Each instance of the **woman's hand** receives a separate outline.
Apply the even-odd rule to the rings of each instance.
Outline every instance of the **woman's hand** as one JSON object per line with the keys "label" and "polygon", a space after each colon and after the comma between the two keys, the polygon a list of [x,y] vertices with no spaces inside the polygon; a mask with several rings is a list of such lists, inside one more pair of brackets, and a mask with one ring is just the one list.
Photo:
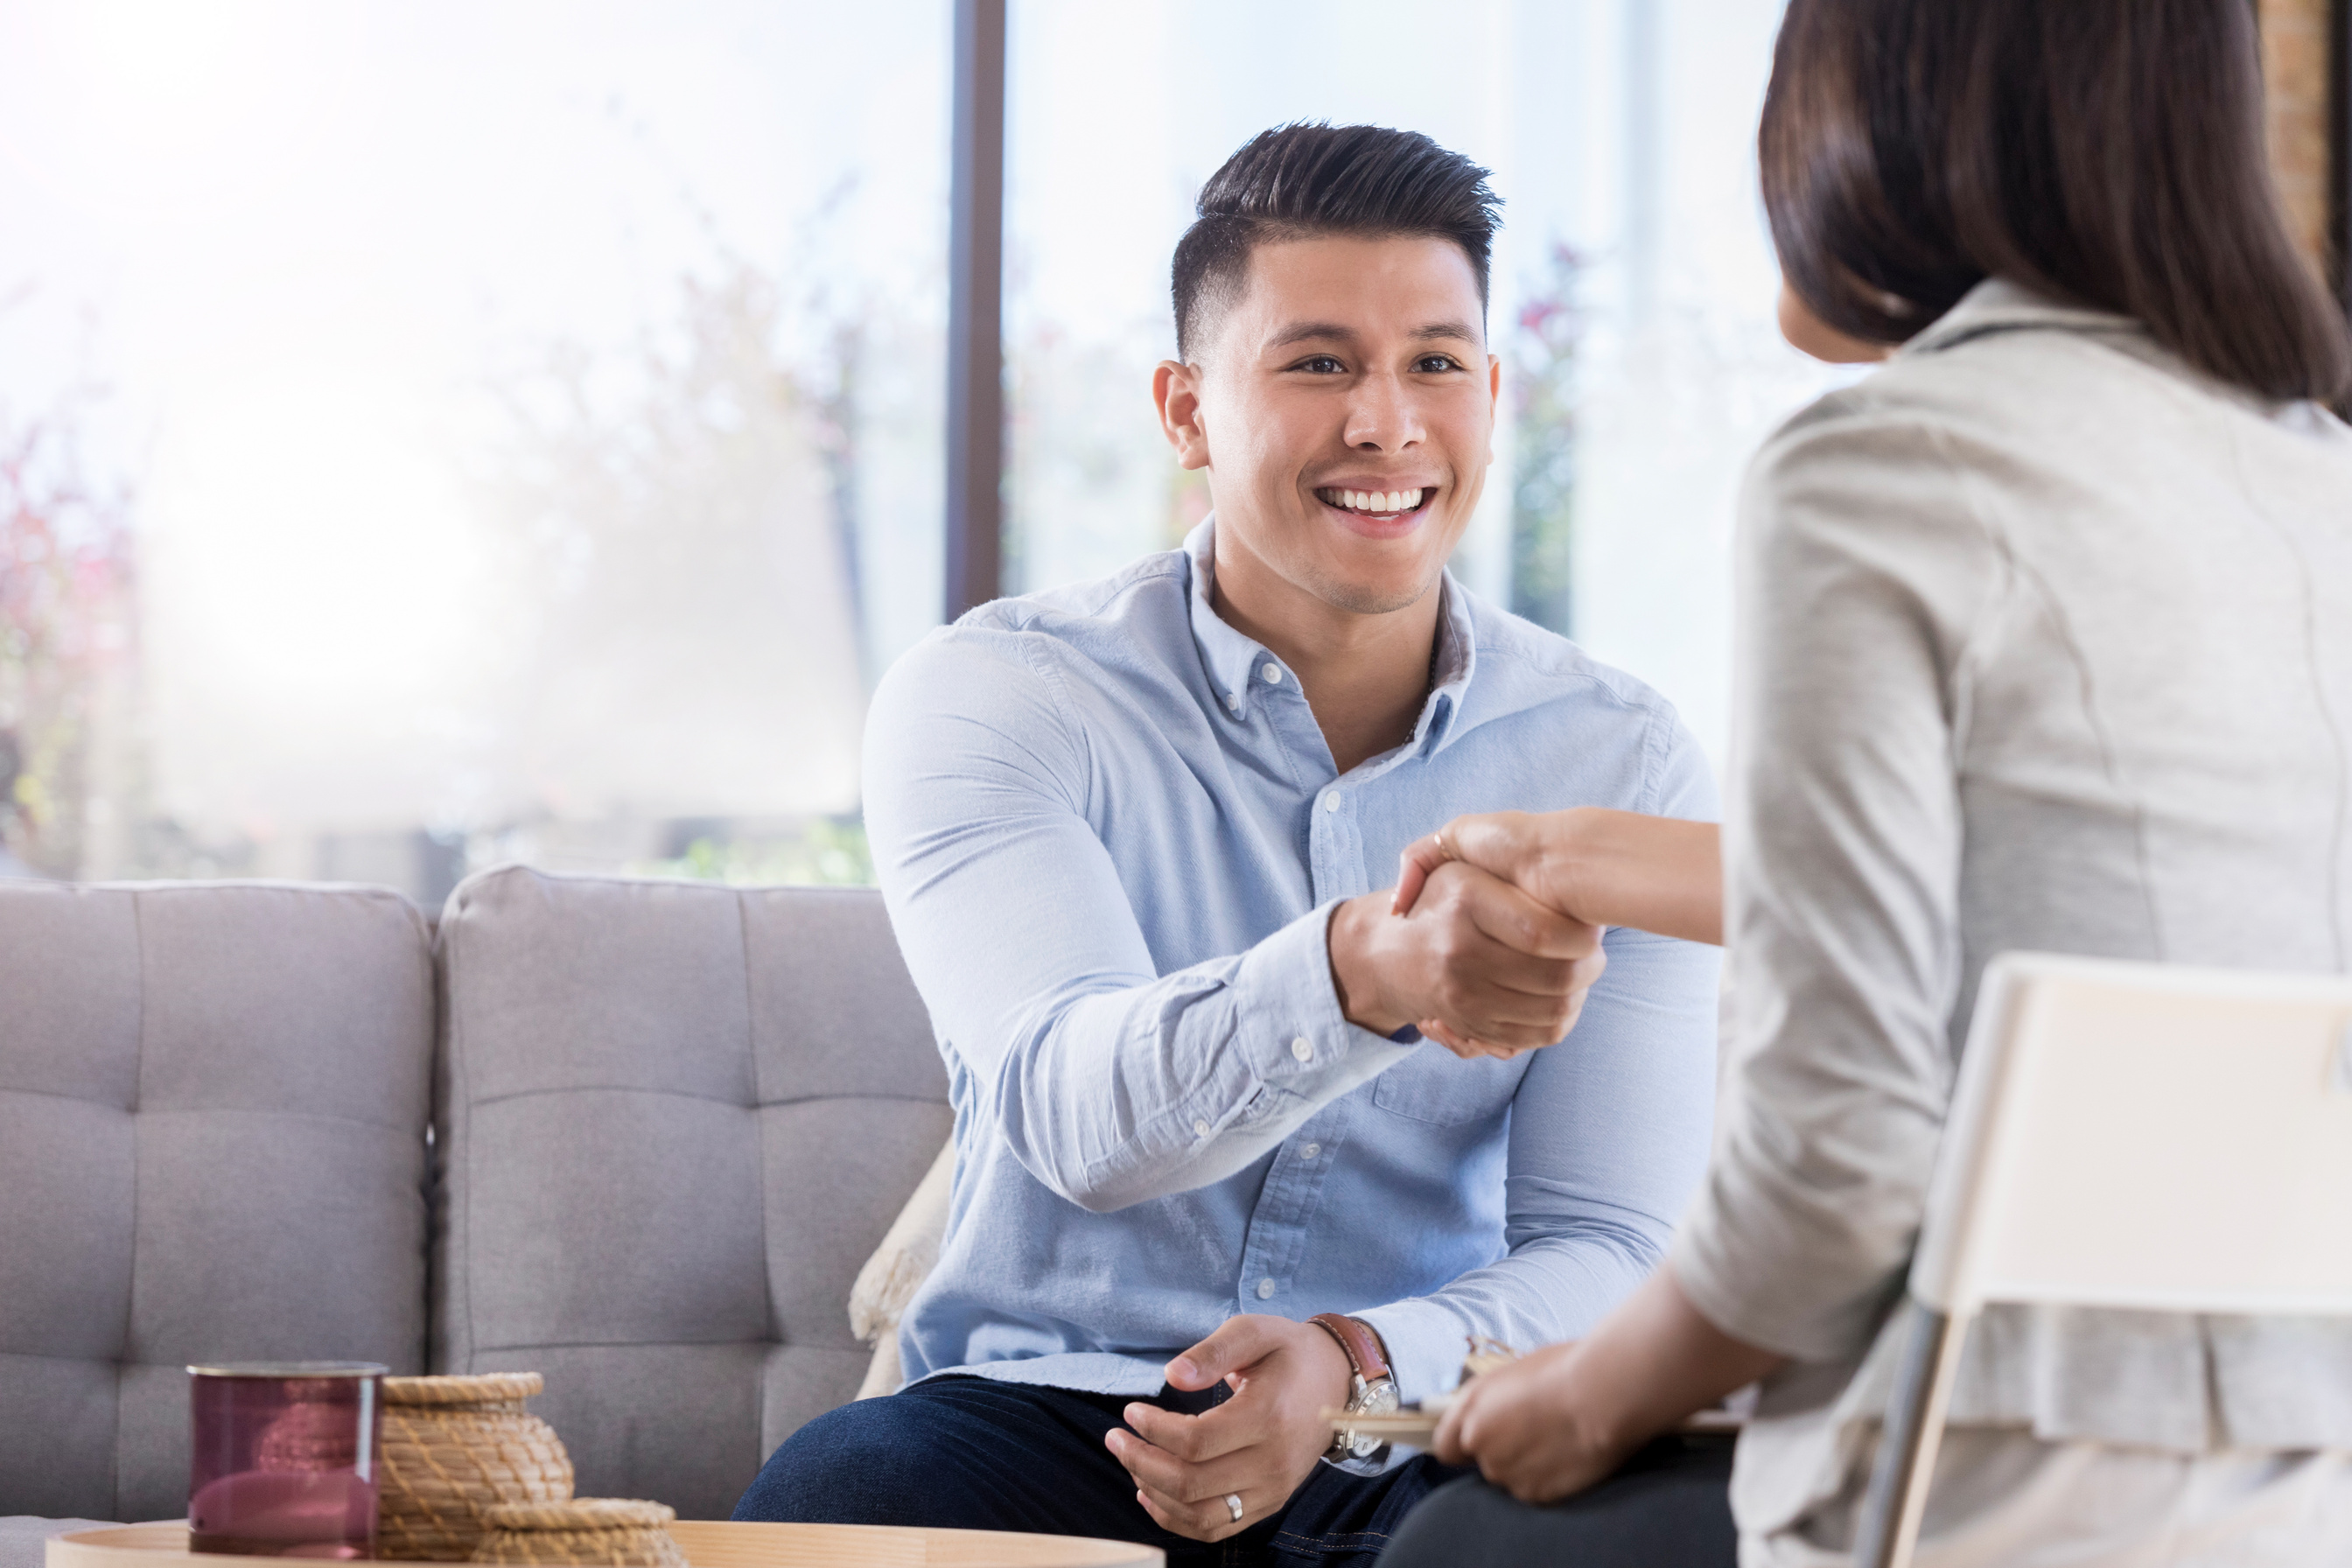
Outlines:
{"label": "woman's hand", "polygon": [[1546,868],[1542,863],[1548,853],[1559,857],[1573,830],[1569,811],[1540,816],[1521,811],[1459,816],[1439,830],[1414,842],[1402,852],[1391,912],[1410,915],[1429,876],[1447,862],[1463,861],[1520,887],[1523,890],[1565,912],[1569,905],[1546,894],[1566,894],[1560,868]]}
{"label": "woman's hand", "polygon": [[1645,1441],[1783,1364],[1782,1357],[1724,1334],[1693,1307],[1669,1267],[1662,1267],[1584,1340],[1547,1348],[1480,1376],[1465,1386],[1440,1423],[1432,1451],[1444,1464],[1476,1463],[1486,1479],[1525,1502],[1551,1502],[1604,1479]]}
{"label": "woman's hand", "polygon": [[1486,1479],[1526,1503],[1548,1503],[1583,1489],[1611,1474],[1636,1445],[1609,1438],[1578,1417],[1576,1359],[1580,1342],[1550,1345],[1469,1381],[1448,1408],[1436,1434],[1433,1453],[1443,1464],[1476,1464]]}
{"label": "woman's hand", "polygon": [[1722,893],[1719,829],[1709,824],[1593,807],[1581,807],[1544,814],[1508,812],[1460,817],[1404,850],[1391,912],[1407,914],[1415,905],[1429,875],[1449,861],[1464,861],[1512,884],[1544,904],[1593,926],[1622,926],[1711,944],[1721,942]]}

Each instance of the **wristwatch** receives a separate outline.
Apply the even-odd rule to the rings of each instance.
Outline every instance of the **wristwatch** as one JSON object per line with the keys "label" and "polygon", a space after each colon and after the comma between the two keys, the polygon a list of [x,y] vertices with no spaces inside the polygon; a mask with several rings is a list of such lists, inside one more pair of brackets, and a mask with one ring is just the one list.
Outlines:
{"label": "wristwatch", "polygon": [[[1307,1320],[1332,1335],[1348,1358],[1352,1371],[1350,1395],[1344,1408],[1351,1415],[1389,1415],[1400,1409],[1400,1394],[1376,1331],[1360,1319],[1326,1312]],[[1385,1458],[1390,1443],[1374,1436],[1336,1434],[1331,1446],[1321,1457],[1324,1461],[1350,1469],[1377,1467]]]}

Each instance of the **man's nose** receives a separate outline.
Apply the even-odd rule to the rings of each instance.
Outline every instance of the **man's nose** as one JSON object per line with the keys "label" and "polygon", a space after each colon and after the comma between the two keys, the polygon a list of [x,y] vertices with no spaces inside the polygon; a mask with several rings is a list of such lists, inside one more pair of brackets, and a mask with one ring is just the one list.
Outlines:
{"label": "man's nose", "polygon": [[1368,375],[1359,383],[1349,405],[1344,439],[1351,449],[1396,452],[1422,438],[1422,433],[1412,396],[1401,378],[1392,373]]}

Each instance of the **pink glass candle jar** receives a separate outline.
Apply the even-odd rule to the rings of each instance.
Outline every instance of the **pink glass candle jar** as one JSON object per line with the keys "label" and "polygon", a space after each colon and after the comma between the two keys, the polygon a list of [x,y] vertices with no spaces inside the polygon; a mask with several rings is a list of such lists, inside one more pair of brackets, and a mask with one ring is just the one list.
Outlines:
{"label": "pink glass candle jar", "polygon": [[356,1363],[284,1363],[192,1367],[192,1468],[189,1510],[190,1545],[193,1552],[360,1560],[373,1556],[376,1526],[383,1364]]}

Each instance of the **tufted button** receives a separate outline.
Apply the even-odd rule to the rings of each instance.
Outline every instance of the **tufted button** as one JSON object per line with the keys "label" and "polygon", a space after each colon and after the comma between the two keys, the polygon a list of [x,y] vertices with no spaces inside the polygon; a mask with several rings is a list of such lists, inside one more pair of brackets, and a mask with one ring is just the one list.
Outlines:
{"label": "tufted button", "polygon": [[1304,1063],[1311,1061],[1314,1055],[1314,1048],[1310,1040],[1302,1035],[1293,1039],[1290,1045],[1290,1051],[1296,1060]]}
{"label": "tufted button", "polygon": [[1255,1293],[1260,1300],[1267,1300],[1275,1295],[1277,1288],[1276,1280],[1271,1278],[1264,1278],[1257,1284]]}

